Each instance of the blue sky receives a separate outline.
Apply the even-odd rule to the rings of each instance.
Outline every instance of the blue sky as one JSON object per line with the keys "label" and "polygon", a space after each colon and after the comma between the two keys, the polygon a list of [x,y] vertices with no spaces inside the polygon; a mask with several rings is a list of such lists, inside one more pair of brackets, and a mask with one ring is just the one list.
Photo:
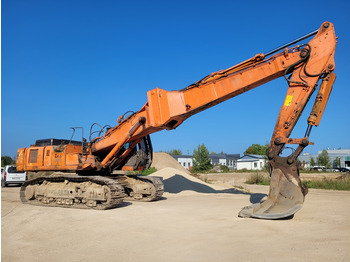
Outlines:
{"label": "blue sky", "polygon": [[[316,145],[305,148],[306,152],[314,153],[325,148],[350,148],[350,137],[349,102],[350,96],[348,51],[350,44],[350,1],[319,1],[315,4],[303,1],[284,2],[278,1],[97,1],[82,0],[70,1],[3,0],[1,11],[1,70],[1,155],[15,156],[17,149],[28,146],[41,138],[70,138],[72,125],[85,127],[86,138],[91,124],[97,122],[103,125],[116,125],[116,119],[127,110],[137,111],[145,104],[147,91],[156,87],[171,90],[182,89],[214,71],[230,67],[259,53],[264,53],[317,29],[325,20],[334,23],[338,42],[335,59],[337,78],[320,126],[313,129],[310,138]],[[279,110],[284,100],[287,85],[284,79],[278,79],[191,117],[175,130],[159,132],[151,135],[155,151],[181,149],[184,154],[191,153],[200,144],[204,143],[210,152],[243,153],[252,143],[264,144],[269,142]],[[291,137],[298,138],[303,136],[307,125],[306,121],[314,100],[313,96]]]}

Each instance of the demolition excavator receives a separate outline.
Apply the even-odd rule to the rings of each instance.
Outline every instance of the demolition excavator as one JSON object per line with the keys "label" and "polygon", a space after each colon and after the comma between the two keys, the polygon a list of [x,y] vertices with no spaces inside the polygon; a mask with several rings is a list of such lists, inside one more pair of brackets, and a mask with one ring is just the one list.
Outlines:
{"label": "demolition excavator", "polygon": [[[268,160],[271,179],[269,194],[265,200],[244,208],[239,212],[239,216],[267,219],[279,219],[293,216],[302,206],[308,189],[300,182],[297,158],[306,146],[310,145],[309,137],[312,127],[319,125],[335,80],[335,66],[334,57],[336,45],[336,38],[333,24],[325,21],[319,29],[265,54],[259,54],[235,66],[211,74],[181,90],[171,91],[156,88],[147,92],[147,101],[139,111],[126,113],[118,118],[116,126],[101,126],[95,122],[90,129],[89,142],[82,135],[82,141],[58,139],[38,139],[35,144],[27,148],[18,148],[17,161],[17,170],[22,171],[42,172],[55,171],[52,175],[40,176],[24,183],[21,188],[20,197],[23,203],[38,205],[96,209],[107,209],[120,206],[124,200],[137,201],[154,201],[161,198],[164,191],[163,182],[157,177],[134,175],[123,171],[142,170],[148,168],[152,161],[152,146],[149,134],[159,131],[176,129],[184,120],[193,115],[272,80],[283,76],[288,84],[288,90],[280,110],[269,147]],[[305,136],[301,138],[290,138],[291,133],[311,96],[318,87],[318,82],[321,82],[307,125]],[[287,144],[294,144],[296,148],[288,157],[282,156],[282,152]],[[307,44],[301,44],[306,38],[312,38]]]}

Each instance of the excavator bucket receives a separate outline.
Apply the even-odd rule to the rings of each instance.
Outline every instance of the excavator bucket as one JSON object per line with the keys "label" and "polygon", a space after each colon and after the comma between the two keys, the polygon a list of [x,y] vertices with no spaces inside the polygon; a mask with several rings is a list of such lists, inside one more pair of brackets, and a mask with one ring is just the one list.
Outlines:
{"label": "excavator bucket", "polygon": [[262,200],[260,203],[245,207],[241,210],[238,216],[245,218],[276,219],[280,219],[292,217],[298,210],[300,210],[303,204],[305,195],[307,194],[308,190],[306,186],[302,186],[299,176],[298,168],[295,161],[289,165],[290,158],[276,156],[275,159],[270,162],[270,174],[271,178],[269,194],[267,198]]}

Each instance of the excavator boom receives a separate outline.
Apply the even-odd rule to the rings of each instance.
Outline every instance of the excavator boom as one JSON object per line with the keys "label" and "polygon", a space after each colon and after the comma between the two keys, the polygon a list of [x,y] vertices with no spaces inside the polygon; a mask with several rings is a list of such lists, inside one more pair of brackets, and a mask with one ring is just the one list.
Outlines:
{"label": "excavator boom", "polygon": [[[242,210],[239,216],[273,219],[292,215],[301,207],[307,190],[302,187],[300,182],[296,160],[301,151],[310,143],[308,139],[312,126],[319,124],[335,79],[334,71],[335,67],[334,58],[336,39],[333,24],[326,22],[321,25],[320,29],[306,36],[314,36],[307,44],[294,46],[284,46],[266,54],[259,54],[233,67],[213,73],[185,88],[177,91],[168,91],[156,88],[147,92],[147,101],[139,111],[132,113],[126,117],[122,115],[118,120],[118,124],[105,130],[101,128],[99,135],[90,141],[86,147],[68,144],[63,148],[51,148],[47,147],[45,152],[38,147],[19,149],[18,154],[18,170],[72,170],[78,172],[110,172],[115,169],[130,170],[142,169],[150,165],[152,155],[152,147],[150,142],[149,135],[160,130],[169,130],[177,128],[186,119],[195,114],[277,78],[284,76],[288,84],[288,90],[280,111],[272,137],[268,154],[270,166],[271,182],[269,197],[264,203]],[[313,108],[308,121],[308,128],[305,136],[301,138],[290,138],[291,133],[306,105],[321,79],[322,83]],[[299,144],[297,150],[286,159],[280,156],[285,144]],[[35,156],[34,150],[38,150]],[[282,200],[281,195],[286,196]],[[304,37],[297,40],[304,40]]]}

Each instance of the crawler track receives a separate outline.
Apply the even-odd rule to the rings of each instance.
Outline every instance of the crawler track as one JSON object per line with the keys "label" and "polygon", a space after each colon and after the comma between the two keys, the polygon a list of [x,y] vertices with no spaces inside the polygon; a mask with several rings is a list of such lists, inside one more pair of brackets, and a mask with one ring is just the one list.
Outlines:
{"label": "crawler track", "polygon": [[164,185],[161,179],[157,177],[148,176],[134,175],[124,175],[120,176],[113,177],[122,184],[125,190],[124,200],[131,201],[148,202],[160,200],[164,192]]}
{"label": "crawler track", "polygon": [[138,176],[139,179],[143,179],[148,181],[152,183],[152,184],[155,188],[156,192],[154,196],[148,201],[155,201],[160,200],[164,192],[164,185],[162,181],[159,177],[145,176],[141,176],[143,177]]}
{"label": "crawler track", "polygon": [[117,180],[100,176],[78,176],[63,175],[59,176],[46,176],[37,178],[24,183],[20,190],[20,198],[23,203],[42,206],[60,207],[84,209],[94,209],[101,210],[114,208],[119,206],[123,203],[124,193],[123,187]]}

